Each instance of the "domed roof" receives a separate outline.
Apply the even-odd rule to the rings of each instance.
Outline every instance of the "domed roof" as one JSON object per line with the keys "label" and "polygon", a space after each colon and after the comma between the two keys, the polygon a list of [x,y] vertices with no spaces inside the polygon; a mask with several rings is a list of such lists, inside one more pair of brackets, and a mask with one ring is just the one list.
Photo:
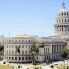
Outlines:
{"label": "domed roof", "polygon": [[65,3],[62,3],[62,5],[58,12],[58,15],[68,15],[69,13],[69,9],[68,11],[65,7]]}

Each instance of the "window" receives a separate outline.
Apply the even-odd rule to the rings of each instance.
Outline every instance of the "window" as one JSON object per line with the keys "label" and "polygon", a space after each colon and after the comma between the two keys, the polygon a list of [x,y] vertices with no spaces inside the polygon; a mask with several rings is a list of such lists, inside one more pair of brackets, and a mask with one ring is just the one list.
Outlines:
{"label": "window", "polygon": [[24,51],[22,51],[22,54],[24,54]]}
{"label": "window", "polygon": [[8,51],[7,49],[7,53],[8,55]]}
{"label": "window", "polygon": [[63,17],[63,13],[62,11],[62,15]]}
{"label": "window", "polygon": [[27,56],[26,59],[27,61]]}
{"label": "window", "polygon": [[68,16],[68,11],[67,14]]}
{"label": "window", "polygon": [[27,51],[26,49],[26,53],[27,55]]}
{"label": "window", "polygon": [[59,21],[60,23],[60,18]]}
{"label": "window", "polygon": [[57,22],[58,24],[58,19]]}
{"label": "window", "polygon": [[12,60],[14,60],[14,57],[12,57]]}
{"label": "window", "polygon": [[62,30],[63,32],[63,28],[62,26]]}
{"label": "window", "polygon": [[63,23],[63,18],[62,21]]}
{"label": "window", "polygon": [[12,54],[14,54],[14,51],[12,51]]}
{"label": "window", "polygon": [[19,57],[19,60],[21,60],[21,57]]}
{"label": "window", "polygon": [[29,41],[30,43],[30,40]]}
{"label": "window", "polygon": [[69,32],[69,27],[68,30]]}
{"label": "window", "polygon": [[22,60],[24,60],[24,57],[22,57]]}
{"label": "window", "polygon": [[14,41],[17,42],[17,40]]}
{"label": "window", "polygon": [[65,21],[66,23],[66,18]]}
{"label": "window", "polygon": [[49,52],[49,47],[48,49],[48,54]]}
{"label": "window", "polygon": [[24,41],[23,39],[22,42]]}
{"label": "window", "polygon": [[24,45],[22,45],[22,48],[24,48]]}
{"label": "window", "polygon": [[31,58],[32,57],[29,57],[29,61]]}
{"label": "window", "polygon": [[46,54],[47,52],[47,47],[46,49]]}
{"label": "window", "polygon": [[15,60],[17,60],[17,57],[15,57]]}
{"label": "window", "polygon": [[66,15],[65,11],[64,14],[65,15]]}
{"label": "window", "polygon": [[7,47],[8,49],[8,44]]}
{"label": "window", "polygon": [[11,58],[12,57],[9,57],[9,61]]}
{"label": "window", "polygon": [[19,41],[20,43],[20,40]]}
{"label": "window", "polygon": [[11,42],[11,40],[8,41]]}
{"label": "window", "polygon": [[12,44],[12,49],[14,47]]}
{"label": "window", "polygon": [[11,53],[11,51],[9,51],[9,56]]}
{"label": "window", "polygon": [[44,55],[45,53],[45,47],[44,49]]}
{"label": "window", "polygon": [[29,49],[31,47],[29,44]]}
{"label": "window", "polygon": [[69,23],[69,18],[68,21]]}

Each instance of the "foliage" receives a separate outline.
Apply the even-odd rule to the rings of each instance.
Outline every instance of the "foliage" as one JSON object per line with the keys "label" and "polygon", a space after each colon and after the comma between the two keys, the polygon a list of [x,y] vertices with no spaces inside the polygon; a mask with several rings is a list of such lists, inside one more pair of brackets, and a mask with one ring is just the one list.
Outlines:
{"label": "foliage", "polygon": [[44,48],[44,42],[41,42],[39,47],[42,48]]}
{"label": "foliage", "polygon": [[69,66],[67,66],[67,69],[69,69]]}
{"label": "foliage", "polygon": [[19,66],[18,64],[18,68],[21,68],[20,64]]}
{"label": "foliage", "polygon": [[51,68],[54,68],[54,65],[51,65]]}
{"label": "foliage", "polygon": [[68,49],[64,48],[61,53],[61,57],[64,59],[66,59],[68,55],[69,51]]}
{"label": "foliage", "polygon": [[0,51],[4,50],[4,46],[2,45],[0,45]]}
{"label": "foliage", "polygon": [[3,62],[3,64],[6,64],[6,62]]}
{"label": "foliage", "polygon": [[20,46],[16,46],[16,50],[19,54],[20,52]]}
{"label": "foliage", "polygon": [[42,41],[41,43],[39,42],[33,41],[33,44],[32,44],[30,52],[31,52],[32,60],[35,65],[35,59],[36,61],[35,57],[37,57],[39,53],[39,48],[43,48],[44,47],[44,43]]}
{"label": "foliage", "polygon": [[39,69],[37,66],[35,69]]}

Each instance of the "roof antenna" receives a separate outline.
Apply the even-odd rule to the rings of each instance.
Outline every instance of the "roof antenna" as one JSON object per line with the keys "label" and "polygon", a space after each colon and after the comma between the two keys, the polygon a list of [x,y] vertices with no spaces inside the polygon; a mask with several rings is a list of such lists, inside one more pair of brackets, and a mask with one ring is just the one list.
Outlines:
{"label": "roof antenna", "polygon": [[10,31],[9,33],[9,38],[10,36]]}
{"label": "roof antenna", "polygon": [[62,8],[65,8],[65,4],[64,1],[66,0],[63,0],[62,3]]}

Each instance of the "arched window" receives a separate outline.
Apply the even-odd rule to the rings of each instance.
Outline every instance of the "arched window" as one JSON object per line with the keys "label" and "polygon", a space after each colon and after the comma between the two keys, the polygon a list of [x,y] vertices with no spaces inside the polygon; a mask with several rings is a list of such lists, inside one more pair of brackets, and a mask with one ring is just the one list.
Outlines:
{"label": "arched window", "polygon": [[67,14],[68,16],[68,11]]}
{"label": "arched window", "polygon": [[65,21],[66,23],[66,18]]}
{"label": "arched window", "polygon": [[63,18],[62,21],[63,23]]}
{"label": "arched window", "polygon": [[9,57],[9,61],[11,58],[12,57]]}
{"label": "arched window", "polygon": [[63,32],[63,28],[62,26],[62,30]]}
{"label": "arched window", "polygon": [[63,13],[62,11],[62,15],[63,17]]}
{"label": "arched window", "polygon": [[60,23],[60,18],[59,21]]}
{"label": "arched window", "polygon": [[65,15],[66,15],[65,11],[64,14]]}
{"label": "arched window", "polygon": [[15,60],[17,60],[17,57],[15,57]]}
{"label": "arched window", "polygon": [[24,60],[24,57],[22,57],[22,60]]}
{"label": "arched window", "polygon": [[14,57],[12,57],[12,60],[14,60]]}
{"label": "arched window", "polygon": [[69,23],[69,18],[68,21]]}
{"label": "arched window", "polygon": [[21,60],[21,57],[19,57],[19,60]]}
{"label": "arched window", "polygon": [[57,22],[58,24],[58,19]]}

